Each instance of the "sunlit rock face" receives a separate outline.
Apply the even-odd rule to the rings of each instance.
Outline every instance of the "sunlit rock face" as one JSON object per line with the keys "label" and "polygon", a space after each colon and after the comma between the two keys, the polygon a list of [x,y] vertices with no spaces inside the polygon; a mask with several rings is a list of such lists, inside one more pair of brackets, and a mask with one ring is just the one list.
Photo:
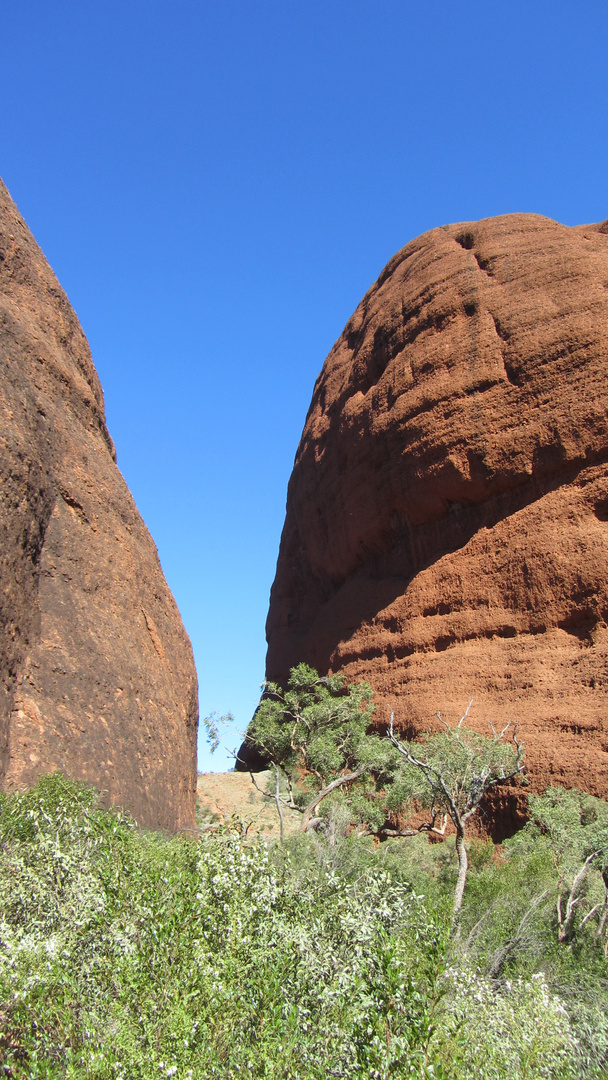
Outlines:
{"label": "sunlit rock face", "polygon": [[376,691],[378,724],[387,722],[391,708],[403,731],[436,726],[436,709],[453,721],[475,697],[470,719],[480,729],[517,721],[527,745],[530,773],[536,789],[556,781],[608,796],[608,224],[568,228],[540,216],[519,214],[438,228],[411,242],[393,258],[362,301],[327,358],[316,384],[288,490],[287,511],[267,625],[267,677],[282,682],[293,664],[304,659],[323,672],[343,672],[349,680],[368,679]]}
{"label": "sunlit rock face", "polygon": [[190,644],[160,566],[156,549],[116,464],[113,444],[106,427],[102,391],[84,335],[67,298],[0,181],[0,534],[0,786],[6,789],[31,785],[39,775],[58,770],[99,787],[111,802],[125,806],[146,826],[177,829],[194,827],[196,779],[197,681]]}

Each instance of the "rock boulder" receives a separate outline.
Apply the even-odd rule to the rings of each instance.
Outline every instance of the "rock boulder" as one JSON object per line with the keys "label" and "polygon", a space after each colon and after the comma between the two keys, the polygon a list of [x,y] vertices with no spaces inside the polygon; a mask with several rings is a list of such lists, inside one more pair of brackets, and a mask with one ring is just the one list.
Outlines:
{"label": "rock boulder", "polygon": [[410,243],[392,259],[364,298],[328,356],[317,381],[289,486],[286,515],[267,625],[267,678],[283,681],[292,665],[303,659],[324,672],[342,671],[349,680],[368,679],[376,691],[378,722],[387,722],[392,707],[401,730],[413,732],[436,725],[435,710],[454,721],[474,696],[471,720],[480,730],[518,720],[527,746],[531,778],[537,790],[556,781],[608,797],[608,223],[570,228],[538,215],[518,214],[434,229]]}
{"label": "rock boulder", "polygon": [[113,444],[106,427],[102,389],[82,330],[66,296],[0,181],[0,585],[0,788],[27,787],[41,774],[58,770],[99,787],[110,801],[127,807],[142,825],[173,830],[194,827],[196,787],[197,681],[190,644],[160,565],[157,552],[116,463]]}

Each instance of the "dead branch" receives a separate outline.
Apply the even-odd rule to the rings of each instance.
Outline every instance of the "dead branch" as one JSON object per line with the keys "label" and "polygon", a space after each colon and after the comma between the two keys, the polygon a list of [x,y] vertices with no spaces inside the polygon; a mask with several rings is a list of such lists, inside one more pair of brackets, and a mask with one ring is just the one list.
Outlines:
{"label": "dead branch", "polygon": [[258,784],[255,778],[255,774],[253,772],[249,771],[250,778],[254,786],[263,797],[276,801],[279,797],[279,801],[286,807],[302,813],[304,812],[302,808],[297,806],[293,801],[288,801],[274,793],[264,791]]}
{"label": "dead branch", "polygon": [[467,719],[474,700],[472,697],[463,715],[459,721],[456,730],[459,730],[463,723],[465,719]]}
{"label": "dead branch", "polygon": [[567,899],[565,917],[562,911],[562,895],[561,890],[558,896],[557,903],[558,927],[558,940],[562,943],[566,942],[570,935],[576,909],[579,904],[584,898],[581,891],[589,869],[593,861],[608,850],[608,847],[602,847],[589,855],[575,877]]}
{"label": "dead branch", "polygon": [[477,933],[480,928],[495,908],[497,900],[495,900],[475,924],[472,928],[465,944],[465,951],[468,952]]}
{"label": "dead branch", "polygon": [[521,920],[515,935],[498,951],[493,962],[486,968],[486,973],[490,979],[498,979],[506,962],[515,950],[524,940],[524,930],[529,920],[547,895],[550,890],[545,890],[533,899]]}

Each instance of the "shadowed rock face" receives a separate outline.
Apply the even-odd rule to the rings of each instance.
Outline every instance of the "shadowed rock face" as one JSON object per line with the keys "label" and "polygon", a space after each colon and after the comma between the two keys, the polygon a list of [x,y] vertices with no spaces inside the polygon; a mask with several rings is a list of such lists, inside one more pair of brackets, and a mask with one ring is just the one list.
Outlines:
{"label": "shadowed rock face", "polygon": [[173,830],[194,826],[196,781],[197,681],[190,644],[161,569],[156,549],[116,464],[113,444],[106,427],[102,391],[82,329],[61,288],[0,181],[0,588],[0,787],[29,787],[40,774],[60,770],[106,791],[109,801],[128,807],[142,825]]}
{"label": "shadowed rock face", "polygon": [[367,679],[376,689],[378,723],[387,722],[391,707],[403,731],[432,727],[436,710],[456,720],[473,695],[472,723],[479,727],[519,720],[535,787],[571,783],[606,797],[608,789],[608,224],[569,228],[537,215],[511,215],[436,229],[410,243],[392,259],[359,306],[326,360],[315,389],[288,490],[287,511],[267,625],[267,678],[283,681],[292,665],[304,659],[322,671],[343,671],[349,680]]}

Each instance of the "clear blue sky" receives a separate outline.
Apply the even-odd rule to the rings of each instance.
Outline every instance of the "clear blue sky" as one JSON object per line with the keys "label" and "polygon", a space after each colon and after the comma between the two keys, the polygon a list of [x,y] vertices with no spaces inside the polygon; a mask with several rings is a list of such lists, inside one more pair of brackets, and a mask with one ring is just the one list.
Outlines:
{"label": "clear blue sky", "polygon": [[[443,223],[515,211],[534,211],[570,224],[608,218],[608,5],[602,0],[159,0],[4,0],[0,4],[0,172],[71,300],[87,333],[105,392],[109,426],[117,446],[118,462],[157,545],[162,563],[192,641],[199,675],[201,714],[231,710],[243,729],[259,696],[265,657],[264,625],[283,519],[287,483],[313,386],[325,356],[360,299],[393,253],[422,231]],[[209,758],[201,739],[200,767],[226,768],[227,757]]]}

